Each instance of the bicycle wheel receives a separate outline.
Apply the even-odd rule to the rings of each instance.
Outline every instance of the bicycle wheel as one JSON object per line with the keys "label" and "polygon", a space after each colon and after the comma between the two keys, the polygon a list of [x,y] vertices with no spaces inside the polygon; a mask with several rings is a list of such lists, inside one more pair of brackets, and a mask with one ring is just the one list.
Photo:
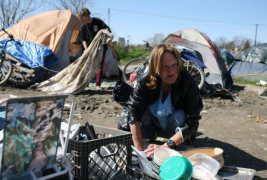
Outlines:
{"label": "bicycle wheel", "polygon": [[1,85],[8,81],[13,71],[13,69],[12,62],[8,59],[4,59],[6,60],[1,61],[3,60],[0,60],[0,85]]}
{"label": "bicycle wheel", "polygon": [[130,85],[134,87],[136,85],[136,81],[138,78],[139,77],[146,72],[147,72],[146,64],[147,64],[145,60],[144,59],[136,58],[138,59],[133,59],[128,62],[125,66],[122,72],[123,81]]}
{"label": "bicycle wheel", "polygon": [[200,90],[201,90],[204,85],[205,79],[203,70],[199,66],[192,64],[188,64],[186,67],[187,71],[189,72],[196,82]]}

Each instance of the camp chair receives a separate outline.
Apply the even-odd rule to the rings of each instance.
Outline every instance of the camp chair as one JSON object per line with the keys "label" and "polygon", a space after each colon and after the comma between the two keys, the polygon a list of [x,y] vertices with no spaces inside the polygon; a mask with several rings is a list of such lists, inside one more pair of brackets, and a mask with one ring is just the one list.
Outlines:
{"label": "camp chair", "polygon": [[70,98],[72,102],[68,123],[68,133],[69,133],[72,122],[75,105],[74,96],[70,95],[50,95],[48,96],[13,98],[8,99],[1,102],[6,104],[6,114],[4,124],[3,149],[2,152],[2,160],[0,164],[0,179],[36,179],[40,180],[47,179],[64,175],[68,175],[69,179],[72,179],[70,164],[67,158],[67,150],[69,138],[67,133],[65,140],[60,141],[63,149],[63,156],[59,159],[57,159],[57,152],[60,140],[61,129],[61,124],[63,113],[64,105],[66,98]]}

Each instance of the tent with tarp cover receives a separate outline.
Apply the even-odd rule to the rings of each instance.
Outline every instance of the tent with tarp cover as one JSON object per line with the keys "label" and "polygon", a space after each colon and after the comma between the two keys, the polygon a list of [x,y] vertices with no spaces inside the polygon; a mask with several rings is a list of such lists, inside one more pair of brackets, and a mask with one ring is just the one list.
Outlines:
{"label": "tent with tarp cover", "polygon": [[[38,14],[24,19],[15,24],[11,27],[6,29],[9,33],[13,35],[14,39],[22,42],[22,47],[12,41],[8,43],[7,50],[9,57],[12,61],[13,65],[17,65],[18,72],[12,74],[17,81],[22,81],[26,78],[34,76],[33,78],[30,78],[29,86],[37,81],[40,82],[49,78],[62,70],[71,64],[70,58],[80,52],[80,45],[76,43],[77,36],[79,32],[82,23],[79,17],[71,12],[70,10],[55,10]],[[0,40],[4,42],[8,35],[2,31],[0,33]],[[27,71],[20,72],[27,67]],[[51,54],[54,58],[51,59]],[[34,71],[34,74],[29,73]],[[42,70],[42,72],[38,70]]]}
{"label": "tent with tarp cover", "polygon": [[234,79],[236,79],[246,81],[256,81],[263,80],[267,81],[267,43],[262,43],[264,44],[259,44],[251,47],[242,52],[241,53],[238,59],[239,60],[235,60],[229,67],[228,70],[231,74]]}
{"label": "tent with tarp cover", "polygon": [[[44,46],[39,45],[28,41],[18,40],[16,41],[20,43],[20,45],[13,41],[8,42],[5,49],[7,54],[7,58],[11,60],[13,67],[12,75],[9,80],[16,83],[20,82],[20,85],[24,84],[24,86],[30,85],[36,82],[42,81],[45,77],[46,71],[51,68],[57,63],[58,59],[52,50]],[[9,39],[5,38],[0,40],[0,48],[4,48],[6,41]]]}

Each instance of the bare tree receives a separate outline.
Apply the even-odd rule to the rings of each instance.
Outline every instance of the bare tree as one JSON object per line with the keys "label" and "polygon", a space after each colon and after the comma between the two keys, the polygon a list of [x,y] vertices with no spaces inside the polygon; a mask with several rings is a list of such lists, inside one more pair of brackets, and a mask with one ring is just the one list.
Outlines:
{"label": "bare tree", "polygon": [[243,47],[247,39],[241,36],[235,36],[233,39],[234,44],[239,47]]}
{"label": "bare tree", "polygon": [[226,37],[219,37],[215,39],[214,43],[220,48],[224,48],[228,41]]}
{"label": "bare tree", "polygon": [[152,47],[161,43],[162,43],[162,42],[165,37],[162,33],[159,33],[155,34],[153,38],[148,38],[147,42],[148,42]]}
{"label": "bare tree", "polygon": [[234,42],[235,41],[230,41],[226,43],[224,48],[230,51],[230,50],[234,50],[236,45]]}
{"label": "bare tree", "polygon": [[154,38],[148,38],[147,41],[148,42],[150,46],[154,46],[155,45],[154,40]]}
{"label": "bare tree", "polygon": [[254,40],[250,39],[240,36],[235,36],[233,39],[233,41],[235,44],[237,46],[241,49],[244,47],[247,42],[251,45],[253,42],[253,41]]}
{"label": "bare tree", "polygon": [[40,4],[43,3],[43,0],[0,0],[0,19],[1,27],[7,28],[8,27],[18,22],[31,12],[32,12],[40,7]]}
{"label": "bare tree", "polygon": [[49,3],[52,8],[57,9],[70,9],[73,13],[78,14],[78,13],[83,7],[87,6],[87,5],[92,7],[94,3],[94,0],[56,0],[58,1],[53,0],[49,0]]}
{"label": "bare tree", "polygon": [[154,35],[154,38],[156,45],[161,44],[164,38],[165,38],[164,34],[160,33],[158,33]]}
{"label": "bare tree", "polygon": [[234,51],[236,47],[239,49],[243,49],[243,48],[245,45],[247,41],[250,44],[252,44],[253,41],[251,39],[245,38],[241,36],[236,36],[232,39],[234,40],[229,41],[224,37],[220,37],[216,38],[216,40],[214,41],[216,45],[220,48],[225,48],[225,49]]}

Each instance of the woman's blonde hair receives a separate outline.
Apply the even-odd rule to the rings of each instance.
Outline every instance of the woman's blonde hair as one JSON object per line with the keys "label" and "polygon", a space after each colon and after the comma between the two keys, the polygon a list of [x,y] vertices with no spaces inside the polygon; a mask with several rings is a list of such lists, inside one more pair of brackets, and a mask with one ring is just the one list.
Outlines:
{"label": "woman's blonde hair", "polygon": [[156,88],[157,84],[157,77],[160,77],[161,75],[161,69],[163,58],[164,53],[167,52],[171,53],[175,58],[177,61],[177,69],[178,75],[177,82],[180,78],[180,76],[182,68],[182,61],[181,56],[178,50],[172,45],[167,45],[164,44],[154,47],[150,55],[150,62],[149,66],[150,76],[150,82],[148,83],[147,84],[148,87],[152,89]]}
{"label": "woman's blonde hair", "polygon": [[79,16],[89,16],[91,13],[88,8],[84,7],[80,12],[79,10]]}

